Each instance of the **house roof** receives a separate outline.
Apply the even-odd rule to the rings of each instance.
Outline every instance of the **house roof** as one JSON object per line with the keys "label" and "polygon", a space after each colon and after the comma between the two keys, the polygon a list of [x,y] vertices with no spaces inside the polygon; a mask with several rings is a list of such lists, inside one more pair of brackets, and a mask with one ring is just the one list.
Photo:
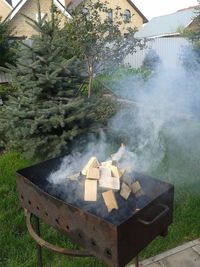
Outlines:
{"label": "house roof", "polygon": [[12,7],[12,0],[5,0],[8,4]]}
{"label": "house roof", "polygon": [[147,23],[148,21],[148,20],[143,14],[135,5],[132,1],[133,0],[127,0],[129,3],[136,11],[143,19],[143,23]]}
{"label": "house roof", "polygon": [[[142,13],[135,5],[131,0],[127,0],[127,1],[134,9],[143,19],[143,23],[147,23],[148,21],[148,20]],[[85,0],[71,0],[68,5],[67,8],[69,10],[71,10],[78,6],[80,3],[84,1]]]}
{"label": "house roof", "polygon": [[[18,3],[9,14],[5,19],[4,21],[12,20],[15,16],[22,8],[24,5],[28,0],[20,0]],[[71,14],[70,14],[59,0],[53,0],[54,5],[63,13],[66,17],[71,18]]]}
{"label": "house roof", "polygon": [[184,9],[178,10],[177,12],[170,14],[162,16],[152,18],[148,23],[135,34],[135,36],[140,38],[149,37],[159,37],[164,36],[179,35],[178,29],[184,29],[188,27],[193,21],[195,16],[196,16],[195,12],[197,6],[193,7],[191,7]]}

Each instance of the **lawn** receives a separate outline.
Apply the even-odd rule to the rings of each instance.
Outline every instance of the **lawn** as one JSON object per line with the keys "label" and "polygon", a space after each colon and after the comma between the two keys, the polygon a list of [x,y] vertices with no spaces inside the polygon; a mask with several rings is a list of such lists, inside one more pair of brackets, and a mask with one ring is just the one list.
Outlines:
{"label": "lawn", "polygon": [[[168,235],[163,240],[162,236],[157,238],[140,254],[143,259],[154,255],[200,236],[200,164],[199,160],[200,150],[200,144],[195,141],[199,138],[200,129],[199,124],[188,124],[184,128],[180,129],[181,133],[180,140],[186,141],[184,148],[181,141],[179,145],[173,135],[167,134],[166,143],[167,148],[165,157],[161,163],[151,174],[174,184],[175,189],[174,222],[170,227]],[[9,267],[32,267],[36,266],[35,248],[34,242],[28,234],[25,225],[23,212],[18,203],[18,198],[16,193],[15,176],[16,170],[32,164],[34,161],[26,160],[16,153],[8,153],[0,156],[0,194],[1,198],[0,205],[0,266]],[[92,258],[72,258],[54,254],[44,251],[44,255],[45,266],[60,267],[75,267],[79,266],[92,267],[102,267],[106,265]],[[65,247],[67,246],[75,248],[67,239],[49,227],[42,225],[42,233],[43,237],[51,242]],[[189,142],[189,140],[194,140],[194,142]]]}

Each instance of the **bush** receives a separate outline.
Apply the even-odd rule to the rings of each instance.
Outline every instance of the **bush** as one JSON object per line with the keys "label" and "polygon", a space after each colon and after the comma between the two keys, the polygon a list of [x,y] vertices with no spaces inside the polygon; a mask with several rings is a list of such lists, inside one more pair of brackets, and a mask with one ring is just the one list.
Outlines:
{"label": "bush", "polygon": [[110,97],[105,97],[97,99],[93,109],[94,109],[93,111],[95,115],[95,122],[100,125],[105,127],[109,119],[110,118],[116,113],[119,107],[119,105],[117,102],[117,101]]}
{"label": "bush", "polygon": [[142,67],[146,69],[148,69],[152,71],[153,71],[158,67],[161,62],[161,59],[160,58],[154,49],[150,49],[146,55],[143,61]]}

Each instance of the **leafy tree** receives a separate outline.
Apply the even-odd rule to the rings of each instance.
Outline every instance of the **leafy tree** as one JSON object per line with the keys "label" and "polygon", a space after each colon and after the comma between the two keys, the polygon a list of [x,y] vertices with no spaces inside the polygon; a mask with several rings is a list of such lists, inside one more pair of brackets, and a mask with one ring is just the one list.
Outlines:
{"label": "leafy tree", "polygon": [[[194,17],[192,25],[184,31],[184,34],[191,40],[195,47],[199,48],[200,46],[200,6],[197,6],[196,9],[195,13],[195,17]],[[200,4],[200,0],[198,0],[199,5]]]}
{"label": "leafy tree", "polygon": [[161,65],[161,60],[160,58],[154,49],[150,49],[145,56],[145,57],[143,61],[142,67],[149,69],[154,71],[159,65],[160,63]]}
{"label": "leafy tree", "polygon": [[92,115],[89,109],[92,105],[78,94],[81,85],[85,77],[81,75],[82,71],[81,64],[75,57],[68,59],[63,57],[64,50],[66,53],[66,47],[64,46],[63,37],[60,33],[59,26],[59,22],[55,15],[53,5],[51,12],[51,20],[46,21],[46,15],[42,18],[39,5],[38,22],[27,17],[29,23],[35,30],[37,34],[33,36],[30,44],[22,42],[16,66],[9,65],[7,70],[10,74],[12,78],[12,83],[16,90],[15,95],[9,97],[0,114],[0,136],[4,132],[4,141],[9,148],[16,149],[30,157],[51,157],[66,151],[75,138],[77,138],[87,131],[93,121],[91,119]]}
{"label": "leafy tree", "polygon": [[[67,38],[68,45],[71,49],[72,53],[74,52],[86,65],[89,79],[88,92],[88,97],[91,97],[92,83],[94,78],[97,74],[110,71],[117,66],[123,64],[123,60],[127,54],[136,52],[136,46],[141,48],[145,45],[139,40],[133,37],[136,29],[126,28],[126,25],[122,23],[123,17],[119,7],[112,11],[113,15],[113,20],[107,16],[110,10],[107,6],[107,2],[93,1],[89,0],[79,5],[72,13],[73,19],[68,21],[65,27],[65,31]],[[126,32],[126,39],[124,36],[123,32]],[[105,19],[101,19],[104,15]]]}
{"label": "leafy tree", "polygon": [[[193,48],[193,53],[195,54],[196,60],[199,65],[200,61],[200,0],[198,0],[199,6],[196,7],[195,16],[193,19],[193,21],[190,27],[186,29],[182,32],[183,36],[184,36],[190,40],[192,44]],[[184,56],[183,54],[183,62],[185,65],[189,65],[191,68],[194,61],[191,65],[188,59],[187,61],[187,57],[191,59],[191,55],[188,54],[188,51],[183,51],[187,54]]]}
{"label": "leafy tree", "polygon": [[12,40],[12,30],[10,27],[8,22],[2,22],[2,18],[0,16],[0,66],[5,66],[6,61],[7,62],[10,63],[14,62],[15,58],[15,51],[14,49],[16,45],[16,41]]}

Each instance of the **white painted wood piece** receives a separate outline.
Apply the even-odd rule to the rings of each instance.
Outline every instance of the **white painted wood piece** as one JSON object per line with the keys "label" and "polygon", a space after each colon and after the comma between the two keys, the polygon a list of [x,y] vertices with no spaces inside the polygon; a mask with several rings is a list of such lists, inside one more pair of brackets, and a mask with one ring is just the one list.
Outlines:
{"label": "white painted wood piece", "polygon": [[115,190],[119,190],[120,188],[120,180],[118,178],[112,177],[107,177],[105,178],[101,178],[99,181],[99,187],[111,189]]}
{"label": "white painted wood piece", "polygon": [[111,177],[111,168],[102,166],[100,166],[100,178],[104,179],[103,178]]}

